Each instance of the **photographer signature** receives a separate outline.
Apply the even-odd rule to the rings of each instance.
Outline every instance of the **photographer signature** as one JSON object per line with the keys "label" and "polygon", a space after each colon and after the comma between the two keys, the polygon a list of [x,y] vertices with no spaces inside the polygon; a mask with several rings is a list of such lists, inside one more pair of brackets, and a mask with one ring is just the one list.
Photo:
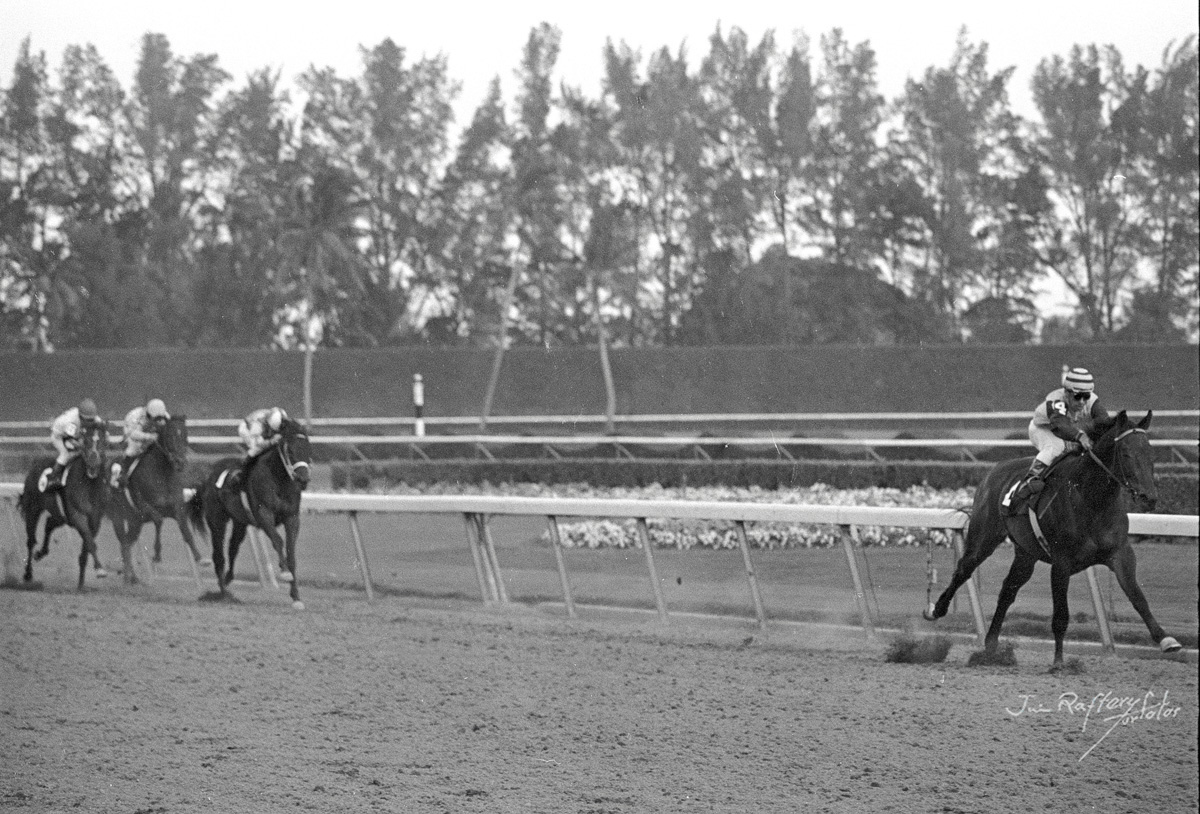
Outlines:
{"label": "photographer signature", "polygon": [[1060,694],[1056,703],[1051,705],[1039,702],[1035,694],[1022,694],[1017,697],[1022,701],[1018,709],[1006,707],[1005,711],[1012,717],[1017,717],[1066,712],[1072,716],[1083,715],[1081,731],[1086,733],[1089,723],[1096,722],[1110,725],[1093,745],[1079,757],[1080,762],[1101,744],[1117,727],[1131,725],[1140,721],[1164,721],[1177,717],[1182,707],[1169,701],[1169,691],[1163,691],[1161,695],[1153,691],[1148,691],[1140,696],[1119,696],[1110,691],[1096,694],[1089,700],[1082,699],[1077,693],[1068,691]]}

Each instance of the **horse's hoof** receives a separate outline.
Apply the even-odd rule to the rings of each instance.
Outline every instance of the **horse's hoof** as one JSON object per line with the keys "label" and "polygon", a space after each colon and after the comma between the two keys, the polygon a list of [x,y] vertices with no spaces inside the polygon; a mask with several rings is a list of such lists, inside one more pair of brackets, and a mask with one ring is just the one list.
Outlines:
{"label": "horse's hoof", "polygon": [[280,581],[289,583],[293,581],[293,576],[291,572],[286,570],[281,570],[278,575],[278,578]]}
{"label": "horse's hoof", "polygon": [[304,610],[305,606],[303,602],[299,600],[294,600],[291,606],[296,610]]}
{"label": "horse's hoof", "polygon": [[97,578],[105,578],[108,576],[108,572],[102,567],[97,567],[94,572],[94,576]]}
{"label": "horse's hoof", "polygon": [[1182,645],[1174,637],[1166,636],[1159,642],[1162,653],[1174,653],[1179,651],[1182,649]]}
{"label": "horse's hoof", "polygon": [[938,617],[935,614],[935,607],[934,603],[930,603],[923,612],[923,618],[928,621],[936,621]]}

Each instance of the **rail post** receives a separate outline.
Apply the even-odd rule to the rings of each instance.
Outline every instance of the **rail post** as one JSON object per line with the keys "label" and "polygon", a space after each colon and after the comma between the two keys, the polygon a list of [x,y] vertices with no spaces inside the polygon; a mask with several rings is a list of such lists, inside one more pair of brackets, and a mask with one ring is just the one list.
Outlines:
{"label": "rail post", "polygon": [[556,560],[557,567],[562,587],[566,612],[569,618],[577,618],[563,555],[560,532],[556,516],[550,515],[547,519],[549,533]]}
{"label": "rail post", "polygon": [[499,602],[507,604],[509,600],[500,568],[488,522],[487,516],[483,514],[475,514],[476,520],[479,530],[480,539],[483,541],[484,547],[483,553],[494,577],[495,588]]}
{"label": "rail post", "polygon": [[658,577],[653,555],[651,542],[649,536],[647,523],[645,518],[636,518],[639,536],[646,560],[652,586],[658,614],[660,621],[664,623],[668,622],[668,614],[660,582]]}
{"label": "rail post", "polygon": [[[975,571],[966,581],[972,614],[977,634],[977,642],[980,647],[985,646],[986,630],[982,609],[979,597],[978,578],[978,571]],[[964,549],[963,534],[954,535],[955,548],[957,556],[956,563],[961,560],[964,555]]]}
{"label": "rail post", "polygon": [[348,511],[348,516],[352,539],[358,565],[364,586],[367,600],[371,602],[374,598],[373,586],[366,552],[362,543],[358,519],[356,511]]}
{"label": "rail post", "polygon": [[847,559],[852,580],[856,603],[865,634],[871,640],[876,636],[869,608],[866,602],[865,592],[858,569],[854,542],[849,525],[839,525],[839,533]]}
{"label": "rail post", "polygon": [[1114,652],[1115,647],[1109,622],[1104,606],[1094,566],[1089,566],[1086,570],[1087,581],[1095,610],[1103,648],[1105,651]]}
{"label": "rail post", "polygon": [[749,549],[748,538],[744,521],[737,519],[736,524],[738,532],[739,545],[742,553],[751,594],[759,627],[765,630],[767,626],[766,617]]}
{"label": "rail post", "polygon": [[495,592],[494,583],[491,578],[490,568],[485,569],[484,563],[480,554],[480,546],[476,538],[477,532],[474,515],[470,513],[463,513],[467,541],[475,568],[482,601],[486,606],[492,603]]}
{"label": "rail post", "polygon": [[423,415],[424,393],[422,373],[415,373],[413,377],[413,383],[412,387],[414,411],[414,435],[420,437],[425,436],[425,425]]}

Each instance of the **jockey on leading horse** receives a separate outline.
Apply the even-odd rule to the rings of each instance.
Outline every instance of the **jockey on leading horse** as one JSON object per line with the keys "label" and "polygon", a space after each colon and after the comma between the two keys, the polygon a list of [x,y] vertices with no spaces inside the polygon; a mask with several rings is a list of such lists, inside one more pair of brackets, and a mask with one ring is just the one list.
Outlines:
{"label": "jockey on leading horse", "polygon": [[1027,499],[1036,496],[1044,489],[1046,473],[1054,462],[1068,452],[1091,449],[1092,442],[1086,431],[1096,422],[1109,419],[1108,413],[1098,400],[1093,375],[1085,368],[1064,369],[1061,387],[1049,393],[1036,408],[1028,429],[1029,438],[1038,450],[1029,470],[1003,504],[1011,514],[1021,514]]}
{"label": "jockey on leading horse", "polygon": [[126,446],[123,459],[113,464],[111,484],[114,488],[124,488],[134,461],[153,443],[157,440],[159,433],[170,417],[164,402],[157,398],[152,398],[145,405],[136,407],[128,412],[124,420],[124,431]]}
{"label": "jockey on leading horse", "polygon": [[279,407],[258,409],[248,414],[238,426],[238,432],[244,452],[240,469],[234,472],[226,484],[232,488],[236,487],[245,481],[254,462],[260,454],[277,444],[281,438],[279,434],[284,421],[288,419],[286,411]]}
{"label": "jockey on leading horse", "polygon": [[46,488],[57,488],[62,486],[61,480],[67,464],[79,455],[80,431],[99,425],[103,427],[104,421],[98,415],[96,404],[91,398],[85,398],[75,407],[70,408],[57,417],[51,424],[51,442],[58,453],[52,469],[46,481]]}

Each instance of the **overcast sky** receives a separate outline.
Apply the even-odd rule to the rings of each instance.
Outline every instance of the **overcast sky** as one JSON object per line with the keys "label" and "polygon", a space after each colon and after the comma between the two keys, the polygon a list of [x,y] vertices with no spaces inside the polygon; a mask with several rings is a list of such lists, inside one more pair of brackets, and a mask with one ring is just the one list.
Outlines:
{"label": "overcast sky", "polygon": [[743,28],[755,42],[770,28],[781,42],[790,43],[793,32],[804,31],[816,45],[820,35],[840,26],[851,43],[869,41],[877,53],[881,90],[890,98],[901,92],[905,79],[950,60],[959,26],[967,26],[972,41],[989,43],[991,68],[1018,67],[1009,93],[1019,112],[1032,113],[1028,85],[1033,66],[1049,54],[1065,54],[1074,43],[1115,44],[1130,64],[1159,65],[1164,46],[1196,32],[1200,0],[1002,0],[998,2],[931,2],[927,0],[724,0],[646,0],[454,2],[450,0],[386,1],[340,0],[322,3],[210,0],[188,3],[177,0],[0,0],[0,83],[7,88],[19,44],[28,34],[35,50],[45,51],[54,71],[66,45],[93,42],[127,88],[131,80],[142,34],[150,30],[166,34],[176,54],[215,53],[239,85],[247,73],[265,65],[277,68],[288,81],[312,64],[335,67],[341,75],[353,75],[360,67],[359,45],[374,45],[389,36],[414,58],[442,53],[448,57],[450,75],[462,83],[460,126],[482,99],[491,77],[500,76],[506,100],[513,99],[513,73],[531,28],[545,20],[563,31],[558,77],[594,96],[598,92],[604,39],[623,40],[646,56],[655,48],[685,44],[695,66],[707,51],[707,39],[717,25]]}

